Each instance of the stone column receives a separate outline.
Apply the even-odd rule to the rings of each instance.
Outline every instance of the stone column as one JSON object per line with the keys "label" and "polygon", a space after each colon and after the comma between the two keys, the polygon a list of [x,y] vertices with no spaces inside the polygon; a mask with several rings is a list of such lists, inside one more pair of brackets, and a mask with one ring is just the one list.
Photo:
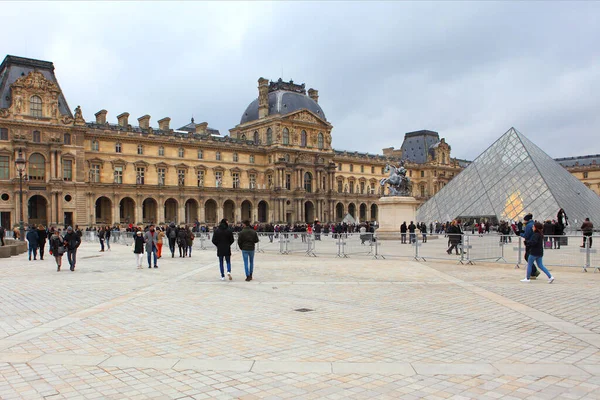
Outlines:
{"label": "stone column", "polygon": [[218,201],[217,199],[217,226],[219,223],[223,218],[223,201],[219,199]]}
{"label": "stone column", "polygon": [[158,200],[157,201],[157,219],[158,219],[157,223],[163,222],[167,222],[165,220],[165,212],[164,201],[165,201],[163,196],[159,196]]}
{"label": "stone column", "polygon": [[185,219],[185,200],[184,198],[180,196],[178,204],[178,212],[177,210],[178,220],[181,225],[182,223],[184,224],[188,222]]}
{"label": "stone column", "polygon": [[134,220],[133,225],[137,224],[138,222],[143,223],[143,197],[140,195],[138,195],[137,198],[134,215]]}
{"label": "stone column", "polygon": [[205,219],[205,210],[204,203],[201,198],[197,201],[199,202],[198,220],[206,222]]}
{"label": "stone column", "polygon": [[56,173],[55,168],[56,162],[55,164],[56,159],[56,155],[54,150],[51,150],[50,153],[50,178],[52,179],[56,178]]}
{"label": "stone column", "polygon": [[[63,202],[63,193],[59,191],[58,193],[57,191],[55,198],[56,198],[55,202],[57,215],[55,220],[55,224],[64,223]],[[75,223],[75,221],[72,222]]]}
{"label": "stone column", "polygon": [[120,203],[119,196],[115,194],[113,197],[113,201],[112,220],[113,224],[120,224]]}

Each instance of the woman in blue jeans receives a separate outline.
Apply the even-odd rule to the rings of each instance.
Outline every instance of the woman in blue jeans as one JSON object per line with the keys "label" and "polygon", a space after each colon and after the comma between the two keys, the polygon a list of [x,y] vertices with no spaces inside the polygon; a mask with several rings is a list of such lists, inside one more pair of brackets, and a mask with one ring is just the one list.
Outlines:
{"label": "woman in blue jeans", "polygon": [[534,262],[536,262],[539,269],[540,269],[546,274],[549,279],[548,283],[552,283],[555,279],[546,268],[543,264],[542,260],[544,248],[543,227],[542,223],[538,222],[535,222],[533,228],[533,234],[526,244],[530,250],[528,258],[527,275],[525,279],[521,280],[521,282],[530,282],[531,273]]}

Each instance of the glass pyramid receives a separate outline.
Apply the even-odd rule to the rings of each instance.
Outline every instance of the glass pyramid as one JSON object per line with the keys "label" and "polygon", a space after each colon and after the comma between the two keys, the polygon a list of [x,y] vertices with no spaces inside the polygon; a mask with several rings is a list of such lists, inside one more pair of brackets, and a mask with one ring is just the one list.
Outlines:
{"label": "glass pyramid", "polygon": [[455,218],[470,219],[494,218],[498,220],[515,221],[522,220],[527,213],[532,213],[535,220],[555,219],[560,208],[564,209],[571,224],[581,224],[586,217],[592,219],[600,214],[600,197],[534,144],[516,129],[511,128],[435,195],[417,210],[417,220],[428,223],[437,221],[442,222],[449,221]]}

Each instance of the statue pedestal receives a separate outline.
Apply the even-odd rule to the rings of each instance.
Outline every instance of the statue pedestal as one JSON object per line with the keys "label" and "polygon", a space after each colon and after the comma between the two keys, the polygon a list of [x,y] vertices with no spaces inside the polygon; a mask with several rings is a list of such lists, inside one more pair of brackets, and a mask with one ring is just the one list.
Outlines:
{"label": "statue pedestal", "polygon": [[416,212],[417,208],[420,203],[413,197],[407,197],[392,196],[388,197],[383,197],[379,199],[379,227],[376,232],[378,239],[388,240],[400,238],[400,225],[405,221],[408,226],[412,220],[416,225]]}

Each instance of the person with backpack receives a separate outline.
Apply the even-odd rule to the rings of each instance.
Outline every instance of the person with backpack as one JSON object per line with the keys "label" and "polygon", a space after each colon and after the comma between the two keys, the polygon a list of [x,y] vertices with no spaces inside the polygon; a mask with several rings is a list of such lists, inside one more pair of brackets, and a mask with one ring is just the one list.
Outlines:
{"label": "person with backpack", "polygon": [[177,229],[174,223],[170,223],[167,233],[168,238],[169,242],[169,248],[172,254],[172,258],[174,258],[175,250],[175,244],[177,237],[177,233],[178,235]]}
{"label": "person with backpack", "polygon": [[224,267],[224,259],[227,264],[227,271],[228,279],[232,281],[231,270],[231,245],[235,242],[233,233],[230,229],[226,219],[222,219],[218,227],[213,234],[212,242],[217,248],[217,256],[219,260],[219,264],[221,276],[221,281],[225,280]]}
{"label": "person with backpack", "polygon": [[540,222],[535,222],[532,229],[533,233],[526,242],[526,246],[528,246],[529,250],[526,278],[521,280],[521,282],[530,282],[530,279],[534,262],[538,264],[536,265],[548,276],[548,283],[552,283],[555,279],[546,268],[542,261],[544,250],[544,245],[543,224]]}
{"label": "person with backpack", "polygon": [[64,239],[60,235],[60,230],[56,229],[51,234],[49,242],[49,253],[54,257],[57,267],[57,272],[60,272],[61,267],[62,263],[62,259],[66,249],[64,245]]}

